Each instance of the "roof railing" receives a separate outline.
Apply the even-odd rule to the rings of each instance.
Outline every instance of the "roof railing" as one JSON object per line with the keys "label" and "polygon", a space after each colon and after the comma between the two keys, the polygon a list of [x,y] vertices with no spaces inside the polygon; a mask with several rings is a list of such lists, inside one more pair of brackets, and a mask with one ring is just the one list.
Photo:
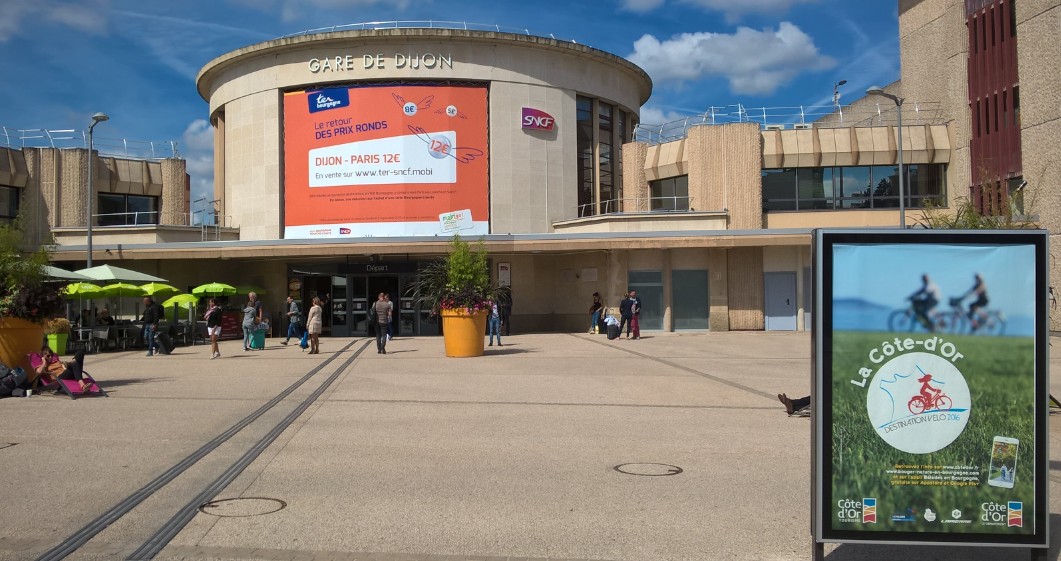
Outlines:
{"label": "roof railing", "polygon": [[[894,102],[876,104],[860,103],[847,106],[805,106],[748,108],[741,103],[723,106],[710,106],[704,113],[670,121],[661,125],[639,124],[635,131],[635,141],[651,144],[658,144],[685,139],[693,127],[752,122],[767,130],[882,126],[896,124],[898,120]],[[911,102],[904,104],[903,115],[904,125],[942,124],[944,120],[940,102]]]}
{"label": "roof railing", "polygon": [[[0,126],[0,147],[19,149],[26,148],[56,148],[60,149],[81,148],[88,148],[88,130],[64,129],[16,129]],[[101,156],[136,159],[147,159],[154,160],[172,158],[180,158],[177,141],[150,141],[103,137],[97,134],[93,138],[93,147]]]}
{"label": "roof railing", "polygon": [[467,31],[485,31],[551,38],[558,41],[576,43],[574,40],[558,38],[552,34],[538,33],[532,33],[529,29],[488,24],[457,21],[420,20],[393,20],[391,21],[383,21],[352,23],[312,29],[283,35],[281,39],[315,34],[348,31],[356,31],[390,29],[414,29],[418,28],[462,30]]}

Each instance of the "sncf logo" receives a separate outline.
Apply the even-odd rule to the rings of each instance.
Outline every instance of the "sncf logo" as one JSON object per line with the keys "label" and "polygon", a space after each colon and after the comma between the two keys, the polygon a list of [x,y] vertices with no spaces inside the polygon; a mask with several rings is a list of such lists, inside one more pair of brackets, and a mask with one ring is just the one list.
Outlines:
{"label": "sncf logo", "polygon": [[537,109],[526,107],[522,107],[521,125],[523,129],[528,129],[548,131],[552,131],[554,127],[555,121],[554,117],[543,111]]}
{"label": "sncf logo", "polygon": [[351,229],[349,228],[341,227],[339,233],[342,235],[347,235],[351,234]]}

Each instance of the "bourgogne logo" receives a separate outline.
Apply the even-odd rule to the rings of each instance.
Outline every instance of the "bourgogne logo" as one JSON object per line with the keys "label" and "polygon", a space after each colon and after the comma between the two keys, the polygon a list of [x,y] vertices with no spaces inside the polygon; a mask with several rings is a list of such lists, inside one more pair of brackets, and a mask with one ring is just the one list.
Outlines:
{"label": "bourgogne logo", "polygon": [[874,428],[883,440],[896,449],[912,454],[926,454],[945,448],[962,433],[967,424],[971,408],[971,400],[968,386],[962,373],[947,359],[937,355],[923,352],[912,352],[895,357],[879,368],[873,378],[867,394],[867,411]]}

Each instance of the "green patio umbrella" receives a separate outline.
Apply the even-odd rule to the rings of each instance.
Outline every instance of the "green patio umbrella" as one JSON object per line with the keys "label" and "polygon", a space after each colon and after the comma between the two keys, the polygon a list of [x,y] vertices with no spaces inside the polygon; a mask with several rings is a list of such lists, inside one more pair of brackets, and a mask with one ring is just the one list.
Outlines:
{"label": "green patio umbrella", "polygon": [[129,297],[143,296],[145,294],[143,289],[139,286],[126,283],[119,282],[101,287],[101,296],[117,296],[119,307],[119,316],[123,315],[123,311],[122,298]]}
{"label": "green patio umbrella", "polygon": [[231,295],[236,294],[236,288],[227,284],[214,282],[201,285],[193,288],[192,293],[196,295],[205,296]]}
{"label": "green patio umbrella", "polygon": [[186,308],[193,307],[198,303],[200,297],[192,294],[178,294],[180,295],[173,296],[161,303],[165,307],[178,306],[178,305]]}
{"label": "green patio umbrella", "polygon": [[[179,294],[169,298],[161,304],[165,308],[181,306],[189,310],[189,322],[193,321],[192,315],[194,309],[199,301],[200,297],[192,294]],[[176,320],[176,313],[174,312],[173,316]]]}
{"label": "green patio umbrella", "polygon": [[91,299],[102,295],[102,289],[98,285],[86,282],[76,282],[66,285],[62,290],[63,294],[72,297],[77,296],[79,301],[78,314],[84,309],[82,301],[86,298]]}
{"label": "green patio umbrella", "polygon": [[70,296],[97,296],[101,291],[101,287],[95,284],[84,282],[78,282],[74,283],[70,283],[63,288],[63,293]]}
{"label": "green patio umbrella", "polygon": [[182,291],[178,288],[168,284],[155,282],[151,282],[146,284],[140,285],[140,287],[146,295],[154,296],[162,294],[179,293]]}

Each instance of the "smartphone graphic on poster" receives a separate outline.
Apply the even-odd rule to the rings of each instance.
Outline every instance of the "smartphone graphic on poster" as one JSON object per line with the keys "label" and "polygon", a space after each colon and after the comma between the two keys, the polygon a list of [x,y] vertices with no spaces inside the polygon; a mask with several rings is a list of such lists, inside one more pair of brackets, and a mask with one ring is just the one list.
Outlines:
{"label": "smartphone graphic on poster", "polygon": [[995,436],[993,440],[991,457],[988,475],[988,484],[995,487],[1012,488],[1015,480],[1018,454],[1019,440],[1011,437]]}

